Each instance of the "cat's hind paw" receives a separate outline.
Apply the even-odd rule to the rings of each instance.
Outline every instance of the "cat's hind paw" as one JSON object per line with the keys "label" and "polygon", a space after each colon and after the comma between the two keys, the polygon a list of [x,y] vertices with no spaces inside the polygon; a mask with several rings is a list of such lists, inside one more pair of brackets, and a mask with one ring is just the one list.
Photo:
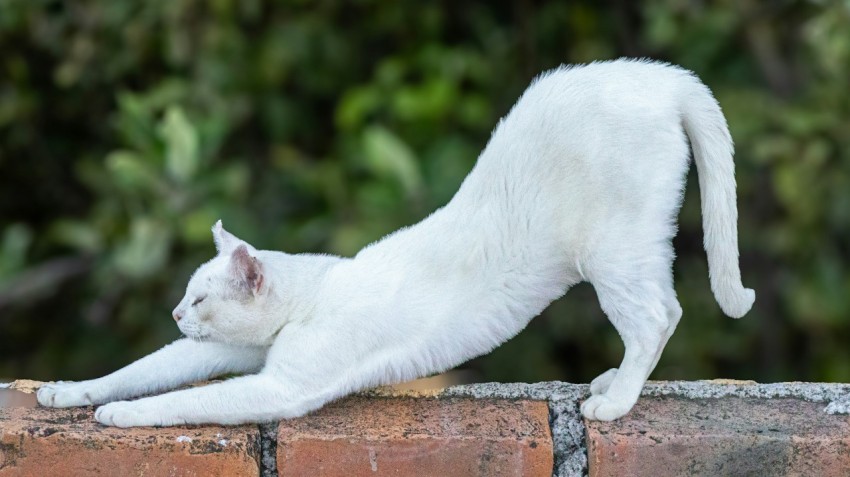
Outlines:
{"label": "cat's hind paw", "polygon": [[582,403],[581,408],[582,415],[588,420],[611,421],[623,416],[631,410],[632,405],[620,403],[603,394],[592,396]]}
{"label": "cat's hind paw", "polygon": [[618,368],[612,368],[595,378],[590,384],[590,391],[591,395],[596,395],[603,394],[607,391],[617,374]]}
{"label": "cat's hind paw", "polygon": [[54,383],[48,383],[43,385],[38,389],[36,397],[39,403],[43,406],[48,407],[61,408],[94,405],[92,398],[91,391],[83,383],[67,382],[58,381]]}

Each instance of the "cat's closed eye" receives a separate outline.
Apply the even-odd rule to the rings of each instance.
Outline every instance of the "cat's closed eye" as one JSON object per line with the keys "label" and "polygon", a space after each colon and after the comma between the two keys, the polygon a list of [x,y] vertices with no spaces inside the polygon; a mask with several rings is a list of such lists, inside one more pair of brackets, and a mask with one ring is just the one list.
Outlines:
{"label": "cat's closed eye", "polygon": [[206,296],[207,295],[205,295],[195,299],[192,303],[192,306],[194,306],[200,303],[205,300]]}

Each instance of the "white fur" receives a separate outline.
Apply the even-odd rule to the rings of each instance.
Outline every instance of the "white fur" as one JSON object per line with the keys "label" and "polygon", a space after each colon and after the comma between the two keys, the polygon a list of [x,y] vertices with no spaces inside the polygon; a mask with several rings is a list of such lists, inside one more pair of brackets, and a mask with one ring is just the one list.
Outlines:
{"label": "white fur", "polygon": [[[692,74],[677,67],[646,61],[622,60],[555,69],[536,79],[501,123],[452,201],[416,225],[397,231],[349,258],[257,251],[216,225],[213,231],[220,254],[197,270],[175,312],[185,338],[104,378],[84,382],[47,384],[37,393],[41,404],[58,407],[108,403],[97,410],[99,422],[120,427],[212,422],[230,424],[298,417],[350,392],[440,372],[487,352],[518,333],[550,303],[579,281],[589,281],[596,289],[602,308],[623,338],[626,349],[622,365],[595,378],[581,412],[589,419],[613,420],[629,412],[682,314],[671,279],[672,245],[688,162],[689,137],[699,171],[712,290],[725,313],[738,318],[750,309],[755,294],[741,285],[737,256],[737,218],[732,144],[722,112],[707,88]],[[114,401],[166,390],[225,373],[256,373],[219,383],[130,401]]]}

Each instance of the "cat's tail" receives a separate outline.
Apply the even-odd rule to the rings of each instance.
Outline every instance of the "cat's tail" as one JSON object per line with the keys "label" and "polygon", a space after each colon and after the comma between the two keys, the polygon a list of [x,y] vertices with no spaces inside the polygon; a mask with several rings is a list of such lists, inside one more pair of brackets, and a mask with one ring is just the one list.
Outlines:
{"label": "cat's tail", "polygon": [[704,245],[708,258],[711,289],[723,312],[732,318],[740,318],[750,310],[755,300],[755,292],[742,286],[739,262],[737,222],[736,187],[733,158],[733,143],[724,117],[719,105],[707,87],[696,78],[690,93],[684,97],[683,118],[684,127],[689,138],[698,174],[701,198],[704,234]]}

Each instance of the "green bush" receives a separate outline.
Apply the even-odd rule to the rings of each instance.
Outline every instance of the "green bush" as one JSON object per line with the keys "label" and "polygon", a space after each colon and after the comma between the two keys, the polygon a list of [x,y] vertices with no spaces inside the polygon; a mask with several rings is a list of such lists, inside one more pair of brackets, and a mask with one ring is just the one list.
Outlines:
{"label": "green bush", "polygon": [[[387,233],[421,219],[451,198],[495,126],[535,74],[557,65],[630,55],[658,58],[691,68],[714,90],[727,115],[736,142],[742,264],[745,284],[757,290],[756,308],[740,322],[723,318],[709,291],[695,176],[692,172],[677,239],[676,284],[685,315],[654,376],[660,379],[728,377],[764,380],[850,380],[850,95],[850,11],[844,2],[782,3],[653,1],[602,6],[592,2],[276,2],[253,0],[126,2],[6,0],[0,8],[0,377],[83,378],[106,373],[178,336],[169,315],[194,267],[214,255],[209,229],[216,218],[257,246],[295,252],[320,251],[349,255]],[[588,379],[619,362],[623,346],[584,284],[554,304],[524,332],[492,354],[467,364],[484,380]]]}

